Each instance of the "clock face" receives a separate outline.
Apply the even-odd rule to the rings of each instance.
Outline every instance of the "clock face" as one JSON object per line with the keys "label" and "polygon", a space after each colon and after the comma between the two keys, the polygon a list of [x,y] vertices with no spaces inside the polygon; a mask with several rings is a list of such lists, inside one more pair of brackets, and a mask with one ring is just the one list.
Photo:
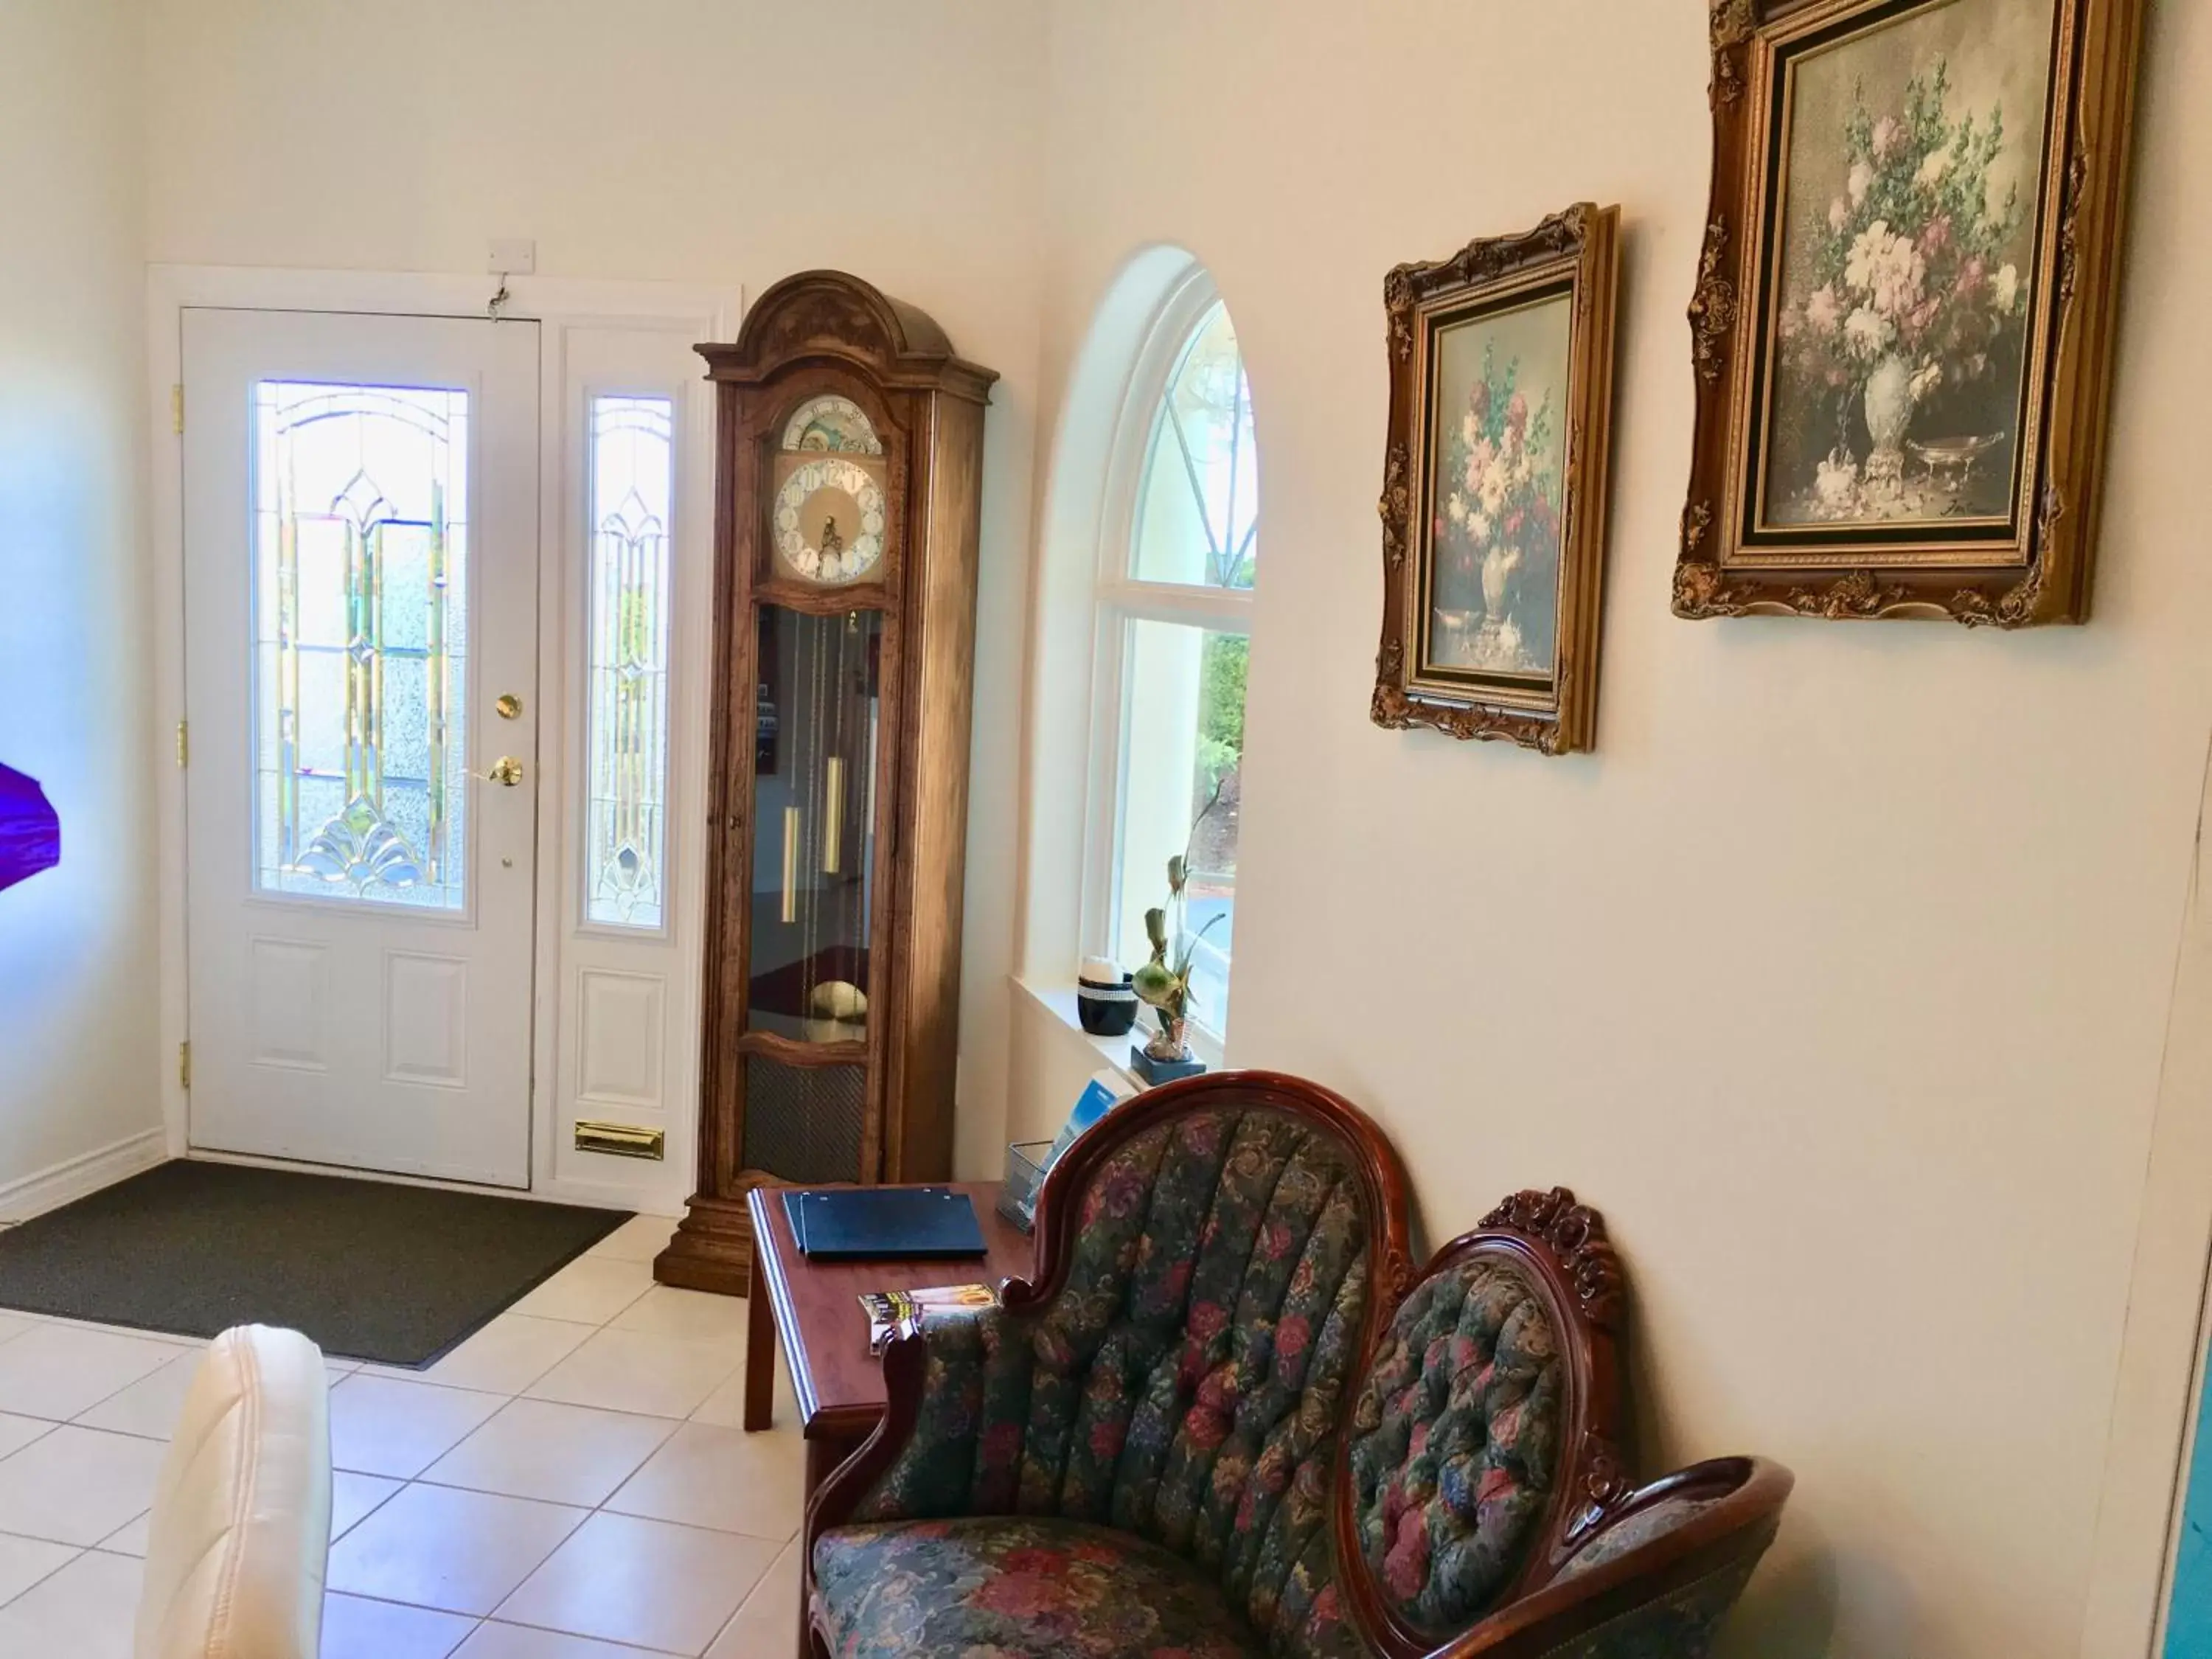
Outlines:
{"label": "clock face", "polygon": [[887,507],[879,478],[871,467],[843,453],[810,455],[786,471],[775,499],[773,511],[774,543],[778,560],[789,572],[806,580],[828,585],[851,582],[872,574],[883,559],[887,525]]}

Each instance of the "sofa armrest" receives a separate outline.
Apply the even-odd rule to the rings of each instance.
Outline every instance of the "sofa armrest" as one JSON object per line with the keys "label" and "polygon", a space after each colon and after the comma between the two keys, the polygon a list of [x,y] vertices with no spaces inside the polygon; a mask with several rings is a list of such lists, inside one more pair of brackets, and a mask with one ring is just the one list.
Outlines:
{"label": "sofa armrest", "polygon": [[[931,1519],[1012,1512],[1012,1475],[1019,1459],[1024,1386],[1008,1414],[993,1378],[1018,1366],[1026,1382],[1029,1314],[999,1306],[986,1310],[933,1311],[918,1327],[909,1322],[887,1346],[883,1357],[887,1401],[884,1418],[866,1442],[820,1486],[810,1508],[806,1536],[852,1522]],[[1003,1467],[1005,1481],[992,1478]]]}
{"label": "sofa armrest", "polygon": [[1705,1654],[1713,1633],[1736,1601],[1776,1533],[1793,1478],[1786,1468],[1763,1460],[1729,1457],[1696,1465],[1638,1489],[1614,1505],[1540,1584],[1432,1656],[1437,1659],[1644,1659],[1646,1656]]}
{"label": "sofa armrest", "polygon": [[134,1651],[146,1659],[251,1654],[267,1659],[311,1659],[319,1644],[332,1497],[326,1377],[321,1352],[297,1331],[246,1325],[226,1331],[210,1342],[194,1374],[154,1493]]}

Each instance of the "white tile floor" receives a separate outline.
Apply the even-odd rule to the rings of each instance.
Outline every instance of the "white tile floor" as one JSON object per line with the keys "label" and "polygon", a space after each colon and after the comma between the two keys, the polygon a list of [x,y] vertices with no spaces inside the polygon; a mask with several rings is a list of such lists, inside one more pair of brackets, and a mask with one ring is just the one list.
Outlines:
{"label": "white tile floor", "polygon": [[[333,1518],[322,1659],[781,1659],[795,1651],[802,1453],[787,1384],[780,1370],[776,1428],[751,1437],[739,1428],[744,1304],[653,1285],[648,1266],[672,1224],[642,1217],[627,1224],[424,1373],[332,1360]],[[0,1659],[128,1659],[152,1486],[200,1344],[0,1311]]]}

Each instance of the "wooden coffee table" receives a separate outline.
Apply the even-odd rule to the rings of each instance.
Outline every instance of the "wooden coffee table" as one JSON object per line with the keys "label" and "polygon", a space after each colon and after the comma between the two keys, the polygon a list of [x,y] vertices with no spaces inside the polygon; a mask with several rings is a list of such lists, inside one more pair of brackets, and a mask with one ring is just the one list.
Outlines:
{"label": "wooden coffee table", "polygon": [[797,1249],[779,1187],[749,1190],[746,1202],[754,1238],[754,1279],[748,1305],[748,1334],[743,1424],[748,1432],[768,1429],[774,1420],[774,1348],[780,1340],[791,1373],[806,1449],[805,1492],[810,1502],[817,1486],[871,1434],[886,1408],[881,1358],[868,1352],[868,1321],[857,1298],[861,1292],[975,1282],[997,1286],[1006,1277],[1028,1277],[1033,1267],[1033,1240],[996,1212],[1000,1182],[939,1183],[969,1194],[988,1247],[985,1257],[812,1262]]}

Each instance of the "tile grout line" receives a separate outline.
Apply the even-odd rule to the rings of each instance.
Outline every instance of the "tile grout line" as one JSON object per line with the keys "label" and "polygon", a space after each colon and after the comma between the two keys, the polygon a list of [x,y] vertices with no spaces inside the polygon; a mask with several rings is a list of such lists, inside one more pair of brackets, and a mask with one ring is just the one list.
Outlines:
{"label": "tile grout line", "polygon": [[[81,1556],[93,1553],[88,1547],[59,1546],[63,1547],[74,1547],[76,1552],[13,1595],[0,1601],[0,1612],[15,1603],[61,1571],[75,1563]],[[27,1540],[33,1542],[52,1543],[57,1540]],[[21,1537],[24,1535],[9,1534],[6,1536]]]}
{"label": "tile grout line", "polygon": [[[586,1637],[552,1626],[533,1624],[520,1619],[501,1617],[495,1613],[481,1617],[478,1627],[495,1624],[509,1628],[526,1630],[576,1639],[599,1643],[647,1656],[651,1659],[696,1659],[694,1656],[675,1655],[666,1649],[651,1648],[602,1636]],[[708,1646],[719,1640],[727,1627],[726,1622],[719,1627]]]}
{"label": "tile grout line", "polygon": [[[383,1509],[392,1502],[404,1496],[407,1491],[417,1486],[435,1486],[437,1483],[425,1481],[421,1477],[444,1457],[450,1455],[481,1429],[496,1418],[518,1399],[523,1397],[520,1392],[514,1394],[503,1395],[504,1403],[481,1423],[477,1425],[450,1446],[434,1455],[419,1470],[414,1474],[402,1479],[401,1484],[376,1505],[374,1509]],[[542,1568],[563,1543],[583,1524],[583,1521],[580,1520],[550,1547],[544,1556],[535,1562],[525,1571],[514,1588],[518,1589],[522,1583],[527,1581],[528,1577]],[[483,1624],[489,1621],[490,1613],[484,1614],[459,1614],[454,1616],[474,1618],[476,1621],[455,1644],[454,1648],[447,1650],[449,1654],[472,1639],[476,1631],[481,1629]],[[450,1385],[431,1382],[426,1375],[418,1380],[389,1376],[384,1372],[366,1372],[357,1370],[353,1375],[356,1376],[364,1375],[386,1376],[387,1380],[405,1383],[413,1382],[415,1386],[444,1387]],[[525,1389],[535,1386],[537,1382],[542,1381],[544,1375],[550,1375],[551,1370],[556,1369],[561,1362],[556,1361],[553,1366],[549,1366],[546,1371],[529,1383],[524,1385]],[[503,1605],[506,1600],[510,1599],[514,1592],[512,1588],[501,1599],[500,1602],[496,1603],[491,1611],[495,1613],[499,1605]],[[332,1594],[352,1595],[348,1591],[331,1591],[328,1583],[326,1566],[325,1588],[325,1595]],[[419,1603],[393,1601],[387,1601],[387,1605],[410,1607],[419,1607]],[[622,1308],[616,1310],[614,1313],[607,1316],[609,1320],[618,1316],[622,1312],[626,1310],[629,1304],[626,1302]],[[596,1332],[607,1328],[607,1321],[603,1321],[590,1328]],[[349,1533],[367,1522],[369,1516],[366,1514],[355,1523],[355,1528],[349,1528]],[[574,1509],[580,1506],[550,1504],[547,1506]],[[462,1390],[465,1392],[476,1392],[491,1395],[493,1391],[486,1390]],[[556,1322],[572,1323],[581,1325],[586,1322],[579,1321],[564,1321]],[[512,1305],[509,1309],[503,1310],[501,1313],[513,1313],[517,1310]],[[514,1499],[520,1502],[536,1502],[543,1500]],[[589,1338],[580,1340],[576,1346],[580,1348]],[[477,1494],[485,1496],[511,1496],[505,1494]],[[360,1599],[377,1600],[381,1601],[385,1598],[364,1597]],[[526,1315],[520,1316],[531,1317],[544,1317],[544,1316]],[[447,1609],[428,1609],[431,1611],[443,1612]],[[337,1540],[333,1538],[332,1547],[334,1549]],[[484,1328],[488,1328],[491,1322],[487,1321]],[[349,1471],[352,1473],[370,1473],[364,1471]],[[390,1479],[394,1478],[388,1476],[380,1476],[377,1478]],[[574,1350],[571,1349],[569,1352],[573,1353]],[[337,1391],[333,1388],[332,1394]],[[502,1397],[497,1395],[492,1397]]]}
{"label": "tile grout line", "polygon": [[[589,1410],[647,1421],[670,1423],[672,1426],[659,1444],[624,1476],[605,1499],[588,1506],[559,1504],[552,1500],[526,1498],[515,1494],[482,1492],[473,1488],[458,1487],[425,1479],[429,1471],[446,1457],[451,1455],[498,1418],[510,1406],[525,1398],[536,1398],[526,1394],[528,1389],[535,1387],[577,1351],[571,1348],[568,1355],[565,1355],[516,1392],[504,1396],[506,1403],[450,1447],[432,1459],[423,1470],[403,1480],[401,1486],[379,1503],[378,1508],[399,1497],[409,1486],[423,1486],[475,1492],[478,1495],[507,1498],[514,1501],[545,1504],[552,1507],[586,1509],[586,1516],[560,1540],[554,1543],[544,1556],[531,1566],[515,1587],[489,1614],[478,1616],[478,1622],[469,1633],[464,1635],[459,1645],[464,1645],[486,1624],[496,1623],[519,1628],[544,1630],[556,1635],[575,1635],[580,1633],[562,1631],[551,1626],[533,1626],[519,1620],[503,1620],[497,1617],[498,1613],[529,1579],[543,1568],[582,1528],[593,1515],[605,1513],[629,1519],[644,1520],[659,1524],[686,1526],[692,1530],[712,1533],[718,1536],[743,1537],[750,1541],[775,1544],[780,1546],[767,1568],[753,1583],[701,1651],[705,1652],[720,1641],[755,1595],[767,1587],[768,1581],[776,1566],[789,1552],[793,1540],[798,1536],[798,1528],[779,1539],[755,1534],[728,1532],[720,1528],[700,1527],[689,1523],[662,1521],[659,1517],[631,1516],[623,1511],[608,1510],[605,1505],[611,1502],[643,1467],[662,1450],[686,1426],[696,1421],[696,1412],[700,1409],[743,1368],[744,1358],[741,1354],[737,1364],[710,1388],[698,1407],[693,1407],[693,1413],[677,1419],[664,1418],[653,1413],[627,1412],[604,1407],[586,1407],[567,1401],[538,1400],[536,1403],[573,1406],[577,1409]],[[649,1286],[647,1291],[643,1291],[591,1328],[599,1333],[618,1328],[614,1322],[650,1293]],[[423,1385],[457,1388],[462,1385],[434,1382],[426,1374],[418,1381]],[[635,1649],[641,1653],[658,1654],[665,1650],[645,1649]],[[418,1382],[416,1377],[391,1377],[393,1381]],[[546,1318],[544,1315],[519,1314],[521,1317]],[[354,1523],[357,1527],[368,1518],[364,1516]],[[556,1321],[559,1322],[583,1324],[582,1321]],[[356,1375],[382,1375],[386,1373],[356,1372]],[[647,1332],[645,1334],[671,1335],[667,1333]],[[402,1607],[417,1605],[411,1603],[392,1603]],[[493,1390],[464,1390],[494,1394]],[[677,1340],[691,1340],[682,1337],[672,1337]],[[628,1648],[629,1644],[611,1644]],[[517,1310],[510,1309],[507,1312],[514,1313]],[[576,1347],[580,1348],[584,1344],[580,1341]],[[702,1425],[709,1427],[721,1425]]]}

